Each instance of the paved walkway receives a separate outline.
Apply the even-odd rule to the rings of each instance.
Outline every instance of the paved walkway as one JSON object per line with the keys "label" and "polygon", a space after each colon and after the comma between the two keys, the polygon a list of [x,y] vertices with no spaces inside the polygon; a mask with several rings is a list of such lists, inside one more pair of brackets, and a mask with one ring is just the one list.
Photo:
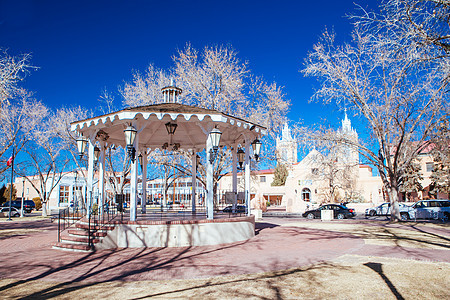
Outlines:
{"label": "paved walkway", "polygon": [[[57,225],[48,220],[7,222],[0,222],[0,278],[10,278],[27,280],[34,279],[63,282],[106,282],[114,280],[126,281],[198,278],[281,270],[332,260],[346,254],[367,255],[450,262],[450,255],[448,244],[441,245],[439,249],[426,249],[382,246],[366,244],[363,239],[348,233],[290,226],[293,222],[321,222],[317,220],[311,221],[272,218],[257,223],[257,237],[247,241],[215,246],[172,248],[160,248],[103,250],[91,253],[67,252],[51,249],[51,243],[56,241]],[[426,229],[428,234],[438,236],[446,241],[450,241],[450,230],[446,228]],[[343,220],[357,224],[358,220]],[[403,226],[408,230],[417,230],[409,226]]]}

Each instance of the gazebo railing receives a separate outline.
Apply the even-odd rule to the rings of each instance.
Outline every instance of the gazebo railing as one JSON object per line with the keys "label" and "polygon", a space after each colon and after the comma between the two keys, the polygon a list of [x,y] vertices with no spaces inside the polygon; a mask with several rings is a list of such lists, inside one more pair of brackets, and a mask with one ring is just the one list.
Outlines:
{"label": "gazebo railing", "polygon": [[58,242],[60,242],[61,238],[61,233],[74,224],[79,220],[84,217],[86,213],[85,210],[77,208],[73,209],[69,207],[62,209],[59,210],[58,215]]}
{"label": "gazebo railing", "polygon": [[[77,222],[85,217],[87,218],[88,226],[87,230],[88,232],[88,241],[90,246],[92,246],[93,235],[97,231],[102,229],[102,227],[109,225],[113,219],[114,219],[118,216],[120,212],[115,205],[109,205],[108,203],[103,206],[103,214],[99,214],[97,209],[91,207],[91,213],[87,214],[87,209],[73,209],[69,207],[68,208],[60,209],[58,215],[58,242],[62,241],[61,240],[61,234],[67,229]],[[123,217],[123,211],[122,213],[122,219]]]}

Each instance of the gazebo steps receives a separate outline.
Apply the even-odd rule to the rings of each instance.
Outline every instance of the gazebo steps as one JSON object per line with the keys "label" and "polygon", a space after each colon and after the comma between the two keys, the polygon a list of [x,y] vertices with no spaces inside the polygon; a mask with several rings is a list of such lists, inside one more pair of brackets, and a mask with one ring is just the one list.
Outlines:
{"label": "gazebo steps", "polygon": [[[68,230],[69,236],[88,236],[88,231],[86,230],[79,230],[75,229],[73,230]],[[95,237],[105,237],[107,234],[107,232],[103,231],[97,231],[92,233],[92,235]]]}
{"label": "gazebo steps", "polygon": [[[61,241],[68,243],[75,244],[86,244],[86,246],[89,242],[89,238],[86,236],[87,237],[83,237],[71,236],[70,235],[68,236],[61,237]],[[91,238],[91,241],[93,244],[101,242],[100,241],[100,239],[96,238]]]}
{"label": "gazebo steps", "polygon": [[113,225],[95,225],[91,224],[90,228],[88,223],[80,222],[78,223],[76,223],[75,227],[81,229],[88,230],[88,229],[96,231],[99,230],[114,230],[115,226]]}
{"label": "gazebo steps", "polygon": [[83,252],[92,252],[96,250],[92,248],[92,247],[86,244],[75,244],[59,242],[57,242],[52,244],[52,248],[54,249],[66,251]]}

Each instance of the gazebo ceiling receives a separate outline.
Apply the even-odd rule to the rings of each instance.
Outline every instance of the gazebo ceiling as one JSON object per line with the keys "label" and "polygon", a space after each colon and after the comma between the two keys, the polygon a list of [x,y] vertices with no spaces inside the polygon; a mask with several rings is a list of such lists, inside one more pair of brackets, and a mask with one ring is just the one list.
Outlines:
{"label": "gazebo ceiling", "polygon": [[[125,147],[124,129],[129,125],[133,125],[138,132],[139,138],[138,150],[149,148],[153,149],[160,148],[166,143],[174,145],[179,144],[180,148],[201,150],[205,147],[207,135],[215,126],[222,132],[220,146],[242,143],[247,138],[251,141],[265,134],[266,128],[254,123],[222,113],[216,110],[207,109],[176,103],[162,103],[160,104],[129,108],[101,116],[71,123],[71,130],[79,132],[84,136],[93,140],[107,137],[107,143]],[[178,126],[173,136],[169,135],[165,127],[167,122],[176,122]]]}

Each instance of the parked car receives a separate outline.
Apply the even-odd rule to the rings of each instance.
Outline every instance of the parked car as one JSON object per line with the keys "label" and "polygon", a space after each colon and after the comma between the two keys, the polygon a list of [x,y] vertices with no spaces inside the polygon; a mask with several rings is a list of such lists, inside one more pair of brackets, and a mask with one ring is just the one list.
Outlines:
{"label": "parked car", "polygon": [[[11,217],[20,217],[20,211],[14,207],[11,207],[11,213]],[[8,207],[4,207],[0,209],[0,213],[2,213],[7,216],[9,215],[9,210],[10,208]]]}
{"label": "parked car", "polygon": [[450,217],[450,200],[432,199],[434,200],[422,200],[417,202],[410,207],[404,210],[400,209],[401,218],[402,220],[417,219],[441,219],[444,221],[448,221]]}
{"label": "parked car", "polygon": [[[30,200],[24,200],[24,211],[28,213],[30,213],[36,207],[34,201]],[[16,200],[12,201],[11,207],[13,207],[19,210],[21,209],[22,201],[20,200]],[[3,204],[3,207],[9,207],[10,204],[8,203],[11,201],[8,201]]]}
{"label": "parked car", "polygon": [[[389,202],[386,202],[379,205],[365,210],[365,214],[366,218],[368,216],[374,217],[372,216],[387,216],[391,214],[391,206]],[[407,210],[409,206],[405,204],[399,202],[400,210],[401,211]]]}
{"label": "parked car", "polygon": [[[237,205],[235,211],[237,213],[245,213],[246,209],[247,208],[243,205]],[[232,206],[229,206],[225,207],[222,211],[226,213],[232,213]]]}
{"label": "parked car", "polygon": [[346,207],[346,206],[335,204],[326,204],[316,209],[308,210],[303,213],[302,216],[307,218],[309,219],[320,218],[321,216],[321,211],[324,210],[333,210],[333,212],[334,218],[338,219],[351,218],[355,216],[356,214],[354,210]]}

